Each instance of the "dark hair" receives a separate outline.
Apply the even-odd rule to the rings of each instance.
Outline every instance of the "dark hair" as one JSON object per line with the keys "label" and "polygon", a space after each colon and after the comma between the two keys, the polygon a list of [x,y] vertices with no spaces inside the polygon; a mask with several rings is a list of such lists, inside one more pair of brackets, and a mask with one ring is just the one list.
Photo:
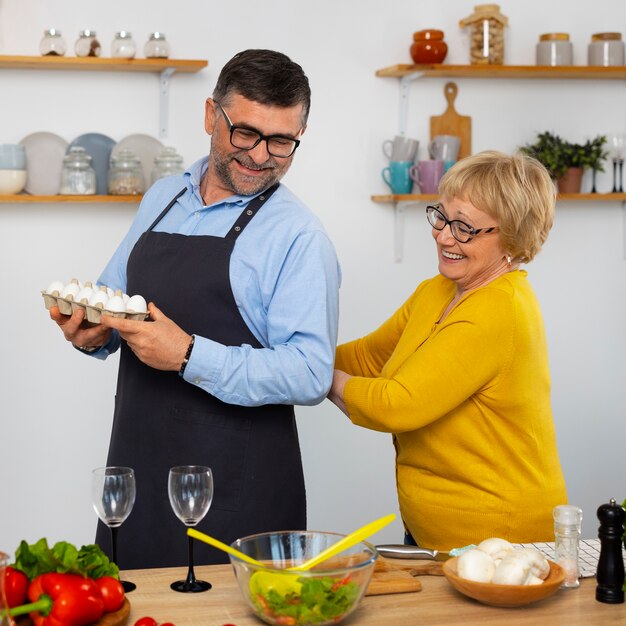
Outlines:
{"label": "dark hair", "polygon": [[285,55],[276,51],[261,49],[249,49],[236,54],[223,68],[218,78],[213,95],[214,100],[222,104],[227,104],[228,98],[232,93],[236,93],[249,100],[263,104],[284,107],[290,107],[301,103],[303,107],[303,125],[305,125],[309,114],[311,93],[308,80],[301,66],[292,61]]}

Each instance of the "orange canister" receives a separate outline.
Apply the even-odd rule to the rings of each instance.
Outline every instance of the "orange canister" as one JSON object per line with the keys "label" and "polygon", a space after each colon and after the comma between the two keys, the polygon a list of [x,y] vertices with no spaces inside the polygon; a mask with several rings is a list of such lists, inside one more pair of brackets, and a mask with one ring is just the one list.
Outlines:
{"label": "orange canister", "polygon": [[444,35],[443,31],[434,29],[419,30],[413,34],[413,42],[410,48],[410,54],[415,64],[435,64],[442,63],[447,55],[448,47],[444,39]]}

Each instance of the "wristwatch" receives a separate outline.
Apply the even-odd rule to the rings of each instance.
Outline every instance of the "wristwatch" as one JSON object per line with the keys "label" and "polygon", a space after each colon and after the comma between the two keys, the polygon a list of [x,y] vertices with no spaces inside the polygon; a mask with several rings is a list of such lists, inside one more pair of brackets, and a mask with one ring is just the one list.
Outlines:
{"label": "wristwatch", "polygon": [[100,349],[102,347],[100,346],[74,346],[80,351],[89,354],[94,352]]}

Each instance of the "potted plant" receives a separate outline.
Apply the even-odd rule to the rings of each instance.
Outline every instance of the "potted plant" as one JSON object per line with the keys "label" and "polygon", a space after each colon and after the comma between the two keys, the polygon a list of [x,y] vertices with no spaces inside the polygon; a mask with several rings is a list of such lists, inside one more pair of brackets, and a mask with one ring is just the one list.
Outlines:
{"label": "potted plant", "polygon": [[537,159],[546,167],[556,181],[559,193],[576,193],[580,192],[583,171],[587,168],[591,169],[593,173],[593,179],[592,192],[595,192],[595,175],[597,171],[604,171],[602,163],[608,153],[602,148],[607,141],[605,136],[598,136],[591,140],[587,140],[585,144],[572,143],[551,132],[547,131],[538,134],[535,143],[521,146],[520,151]]}

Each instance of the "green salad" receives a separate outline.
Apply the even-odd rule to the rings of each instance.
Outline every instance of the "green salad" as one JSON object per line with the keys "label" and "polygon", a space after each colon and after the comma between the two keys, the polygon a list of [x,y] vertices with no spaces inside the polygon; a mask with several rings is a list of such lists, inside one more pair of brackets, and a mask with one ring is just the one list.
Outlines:
{"label": "green salad", "polygon": [[272,588],[266,593],[256,593],[252,599],[259,612],[275,623],[287,626],[301,626],[339,620],[353,607],[361,588],[348,577],[337,579],[329,577],[319,578],[299,577],[298,582],[302,585],[299,594],[293,592],[283,595]]}

